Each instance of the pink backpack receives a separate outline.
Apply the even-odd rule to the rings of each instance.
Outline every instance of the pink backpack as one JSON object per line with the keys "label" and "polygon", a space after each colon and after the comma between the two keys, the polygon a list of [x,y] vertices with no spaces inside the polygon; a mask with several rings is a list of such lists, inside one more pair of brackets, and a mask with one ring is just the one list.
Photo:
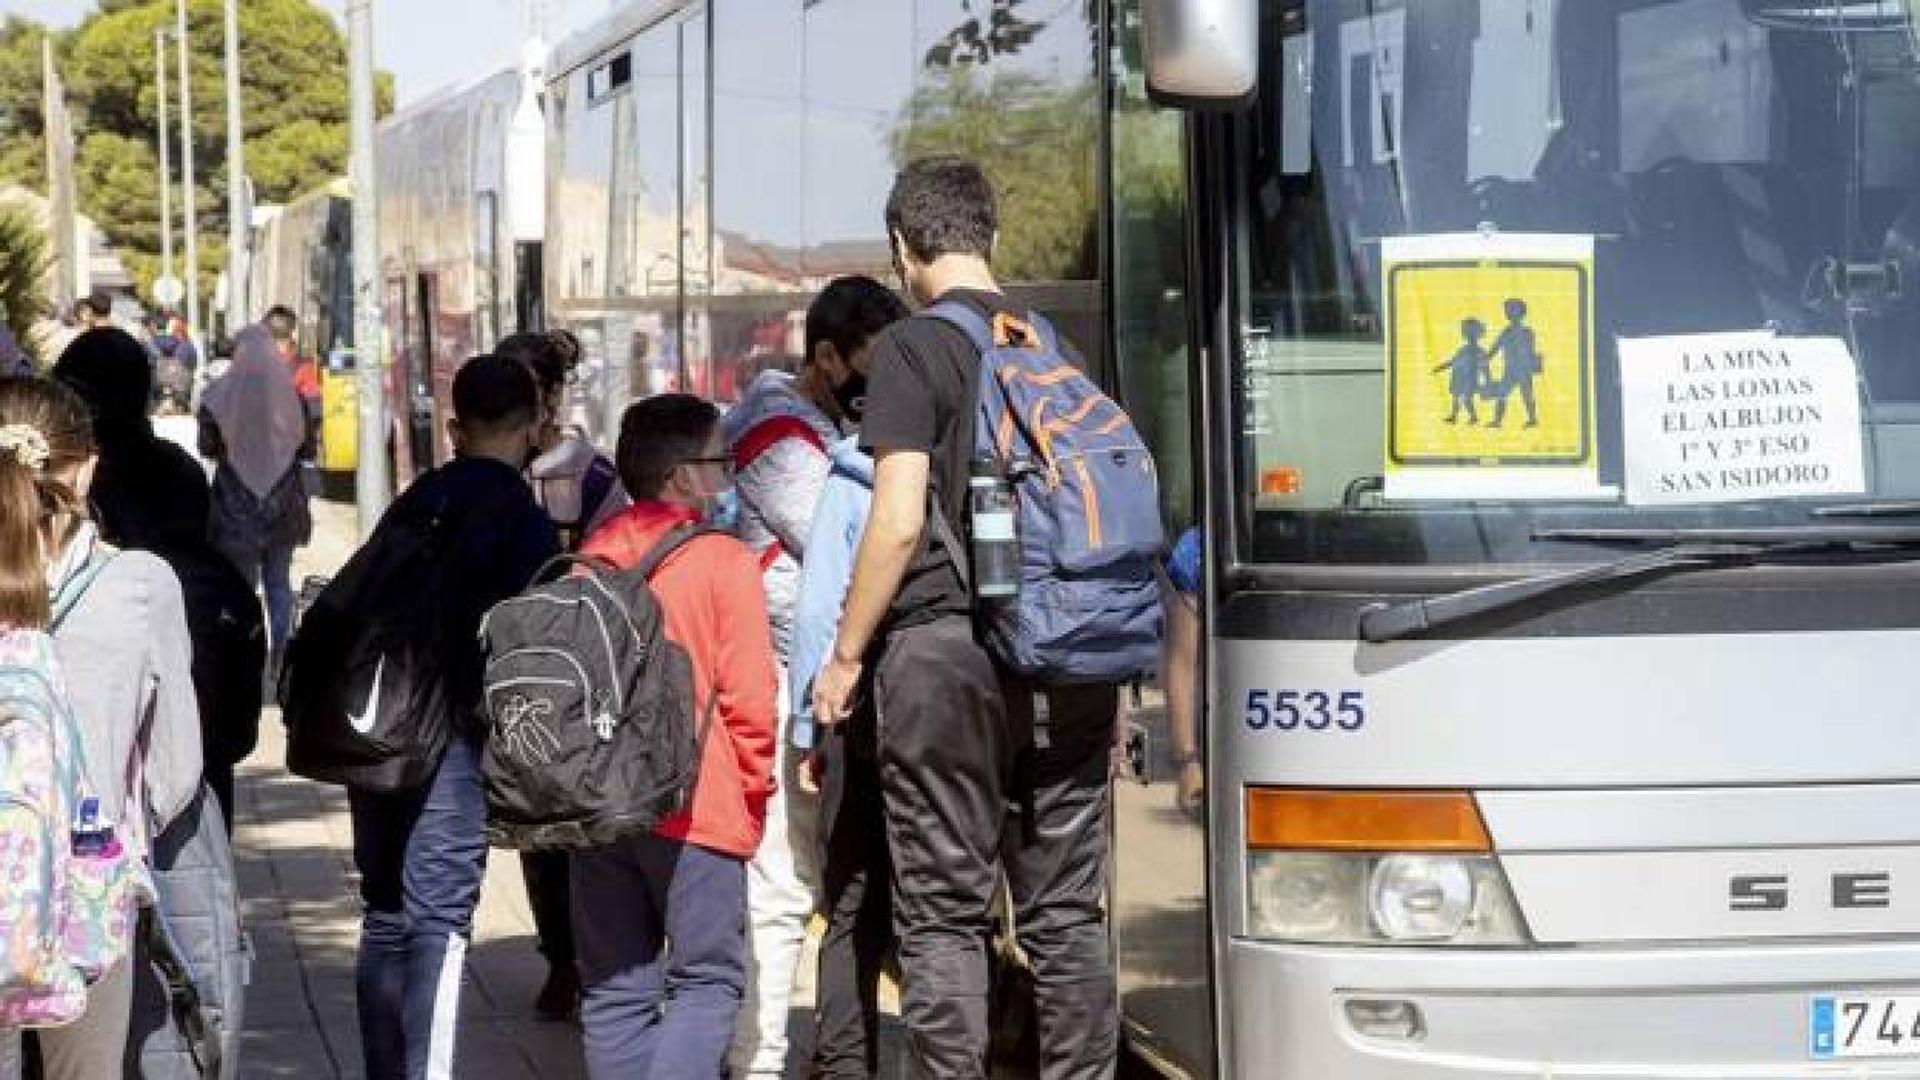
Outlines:
{"label": "pink backpack", "polygon": [[0,1028],[40,1028],[69,1024],[86,1012],[86,988],[129,953],[135,905],[142,889],[144,866],[99,817],[99,801],[89,780],[82,739],[68,707],[50,637],[42,632],[0,631]]}

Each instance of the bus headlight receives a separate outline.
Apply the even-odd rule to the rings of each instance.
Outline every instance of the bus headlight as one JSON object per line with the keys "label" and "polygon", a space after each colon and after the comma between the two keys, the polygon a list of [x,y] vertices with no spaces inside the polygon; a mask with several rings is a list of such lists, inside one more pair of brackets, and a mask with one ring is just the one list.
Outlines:
{"label": "bus headlight", "polygon": [[1317,943],[1416,943],[1442,945],[1517,945],[1531,942],[1471,793],[1456,791],[1364,791],[1248,787],[1246,794],[1247,884],[1250,933],[1258,938]]}
{"label": "bus headlight", "polygon": [[1300,942],[1361,944],[1410,943],[1461,946],[1520,945],[1530,941],[1498,862],[1493,857],[1414,854],[1351,854],[1261,851],[1248,854],[1248,923],[1253,937]]}

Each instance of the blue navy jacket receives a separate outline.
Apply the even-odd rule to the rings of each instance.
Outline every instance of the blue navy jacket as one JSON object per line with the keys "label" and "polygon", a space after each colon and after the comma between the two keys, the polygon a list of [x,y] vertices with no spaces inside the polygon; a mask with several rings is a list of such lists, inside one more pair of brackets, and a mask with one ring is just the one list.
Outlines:
{"label": "blue navy jacket", "polygon": [[810,697],[816,675],[829,659],[851,579],[856,555],[871,503],[874,465],[871,457],[860,449],[857,436],[836,441],[830,449],[830,470],[812,520],[793,618],[793,637],[788,676],[793,713],[790,738],[796,748],[810,748],[814,741],[814,717]]}

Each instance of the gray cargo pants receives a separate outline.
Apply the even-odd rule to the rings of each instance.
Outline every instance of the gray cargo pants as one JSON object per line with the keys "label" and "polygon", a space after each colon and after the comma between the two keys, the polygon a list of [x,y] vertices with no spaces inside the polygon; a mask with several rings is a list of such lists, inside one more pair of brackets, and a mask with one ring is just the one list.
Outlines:
{"label": "gray cargo pants", "polygon": [[949,617],[891,634],[874,673],[887,838],[893,857],[894,920],[904,981],[903,1014],[917,1074],[947,1080],[985,1077],[989,1037],[987,945],[994,895],[1003,866],[1012,897],[1018,941],[1033,966],[1042,1080],[1078,1080],[1113,1077],[1118,1044],[1116,993],[1103,901],[1109,861],[1110,751],[1118,688],[1111,686],[1056,688],[1038,694],[1004,678],[973,637],[970,619]]}

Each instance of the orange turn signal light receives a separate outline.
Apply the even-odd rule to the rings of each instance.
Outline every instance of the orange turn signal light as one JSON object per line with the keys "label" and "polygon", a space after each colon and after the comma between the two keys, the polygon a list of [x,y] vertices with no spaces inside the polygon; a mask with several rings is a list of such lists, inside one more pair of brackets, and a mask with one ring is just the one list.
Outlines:
{"label": "orange turn signal light", "polygon": [[1463,791],[1362,791],[1249,787],[1246,798],[1246,841],[1248,849],[1271,850],[1490,853],[1491,839],[1471,794]]}
{"label": "orange turn signal light", "polygon": [[1297,495],[1301,492],[1302,476],[1300,470],[1290,465],[1263,469],[1260,478],[1260,495]]}

